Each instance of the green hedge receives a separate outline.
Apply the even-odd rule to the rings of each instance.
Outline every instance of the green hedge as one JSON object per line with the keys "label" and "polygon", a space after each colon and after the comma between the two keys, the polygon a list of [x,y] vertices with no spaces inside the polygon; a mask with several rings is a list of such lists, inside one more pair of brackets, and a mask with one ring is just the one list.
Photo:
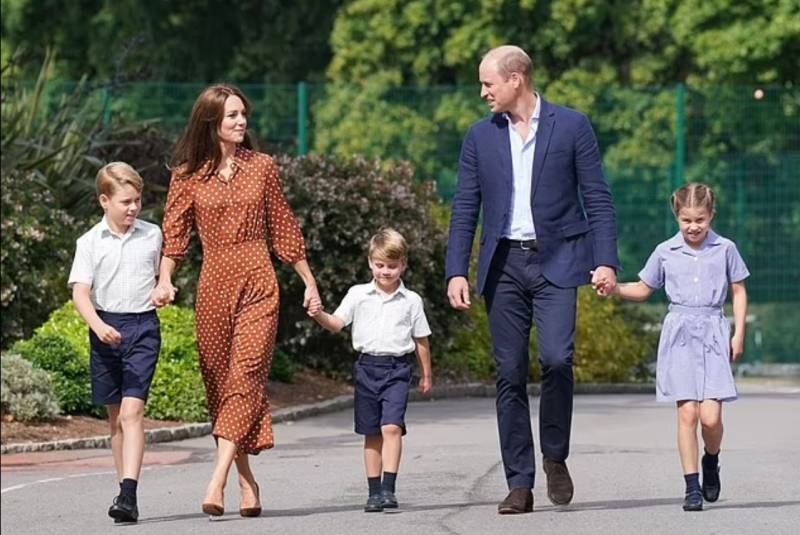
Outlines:
{"label": "green hedge", "polygon": [[[78,314],[72,303],[68,302],[52,314],[46,323],[37,329],[30,339],[16,343],[12,351],[30,361],[37,367],[48,371],[53,379],[56,393],[64,413],[102,416],[104,409],[91,404],[88,328]],[[159,311],[162,334],[162,348],[146,409],[146,415],[151,418],[190,421],[207,421],[205,390],[200,373],[194,334],[195,324],[193,311],[178,307],[168,307]]]}
{"label": "green hedge", "polygon": [[[600,300],[589,287],[582,287],[578,293],[576,339],[574,373],[577,382],[616,382],[641,381],[652,379],[648,365],[655,358],[658,333],[648,327],[655,319],[636,308],[624,305],[615,300]],[[473,298],[473,306],[467,314],[472,324],[469,328],[461,331],[453,348],[442,355],[435,368],[444,368],[450,376],[462,379],[494,380],[495,366],[484,300]],[[541,372],[538,360],[538,346],[535,328],[531,331],[530,354],[530,379],[539,380]]]}

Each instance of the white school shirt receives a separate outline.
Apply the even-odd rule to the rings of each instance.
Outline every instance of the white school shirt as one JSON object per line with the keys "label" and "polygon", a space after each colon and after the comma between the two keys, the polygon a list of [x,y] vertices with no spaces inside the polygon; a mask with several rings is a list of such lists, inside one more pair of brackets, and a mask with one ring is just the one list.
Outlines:
{"label": "white school shirt", "polygon": [[91,299],[96,309],[114,313],[141,313],[155,308],[151,301],[151,293],[156,284],[162,245],[162,234],[159,226],[138,219],[131,225],[126,234],[120,237],[112,232],[105,216],[103,219],[77,240],[75,256],[68,281],[70,288],[77,282],[91,286]]}
{"label": "white school shirt", "polygon": [[513,124],[510,114],[504,114],[508,122],[508,130],[511,152],[513,180],[513,188],[509,222],[504,237],[516,240],[530,240],[536,238],[536,234],[532,214],[531,190],[532,186],[532,174],[537,134],[541,109],[541,97],[536,93],[536,104],[529,123],[529,132],[527,138],[523,141]]}
{"label": "white school shirt", "polygon": [[352,342],[354,349],[360,353],[394,357],[402,356],[415,350],[414,338],[428,337],[431,333],[424,311],[422,298],[416,293],[406,288],[401,280],[398,289],[390,295],[380,291],[373,279],[373,282],[352,286],[333,315],[343,321],[346,326],[352,323]]}

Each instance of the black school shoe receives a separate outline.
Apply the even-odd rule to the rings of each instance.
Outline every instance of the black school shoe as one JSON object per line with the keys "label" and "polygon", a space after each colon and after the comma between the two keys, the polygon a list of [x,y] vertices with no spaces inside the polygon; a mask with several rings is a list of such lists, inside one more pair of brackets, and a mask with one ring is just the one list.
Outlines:
{"label": "black school shoe", "polygon": [[398,502],[394,493],[388,490],[383,489],[380,496],[381,498],[381,504],[384,509],[398,508]]}
{"label": "black school shoe", "polygon": [[137,522],[139,514],[136,499],[132,497],[124,496],[120,495],[120,496],[115,497],[113,503],[108,511],[108,515],[112,518],[114,518],[116,523],[129,522]]}
{"label": "black school shoe", "polygon": [[382,504],[382,494],[374,494],[369,496],[364,509],[365,512],[382,512],[384,508]]}
{"label": "black school shoe", "polygon": [[702,480],[702,493],[705,500],[709,502],[714,502],[718,500],[721,489],[721,484],[719,476],[720,469],[718,463],[714,466],[707,466],[707,456],[704,455],[701,462],[703,479]]}
{"label": "black school shoe", "polygon": [[686,493],[683,505],[683,511],[703,511],[703,497],[701,491],[697,490],[693,490]]}

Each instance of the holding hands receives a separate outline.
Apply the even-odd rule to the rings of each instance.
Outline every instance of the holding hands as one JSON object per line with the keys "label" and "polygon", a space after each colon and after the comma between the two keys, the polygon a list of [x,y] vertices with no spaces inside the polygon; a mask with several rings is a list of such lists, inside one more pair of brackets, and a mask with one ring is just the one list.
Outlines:
{"label": "holding hands", "polygon": [[313,318],[319,315],[322,310],[323,310],[321,298],[315,284],[306,286],[304,297],[303,306],[306,310],[308,316]]}
{"label": "holding hands", "polygon": [[157,308],[161,308],[173,302],[178,289],[169,282],[163,282],[165,283],[160,283],[155,287],[151,293],[151,301]]}
{"label": "holding hands", "polygon": [[592,279],[591,281],[592,287],[600,297],[608,297],[617,293],[617,279],[615,270],[607,266],[598,266],[595,270],[591,271]]}

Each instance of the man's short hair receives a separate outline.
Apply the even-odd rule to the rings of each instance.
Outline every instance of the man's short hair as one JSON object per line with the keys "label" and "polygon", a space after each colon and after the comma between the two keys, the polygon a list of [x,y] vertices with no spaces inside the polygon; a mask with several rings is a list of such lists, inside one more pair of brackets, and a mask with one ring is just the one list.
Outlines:
{"label": "man's short hair", "polygon": [[498,72],[503,78],[507,80],[513,72],[519,73],[524,79],[529,87],[532,87],[533,79],[533,68],[531,59],[528,55],[522,48],[512,45],[504,45],[492,49],[484,55],[483,60],[494,61]]}
{"label": "man's short hair", "polygon": [[96,176],[96,190],[97,196],[104,195],[111,197],[117,189],[129,185],[133,187],[140,193],[143,189],[143,180],[139,174],[133,167],[126,163],[122,162],[111,162],[100,169]]}

